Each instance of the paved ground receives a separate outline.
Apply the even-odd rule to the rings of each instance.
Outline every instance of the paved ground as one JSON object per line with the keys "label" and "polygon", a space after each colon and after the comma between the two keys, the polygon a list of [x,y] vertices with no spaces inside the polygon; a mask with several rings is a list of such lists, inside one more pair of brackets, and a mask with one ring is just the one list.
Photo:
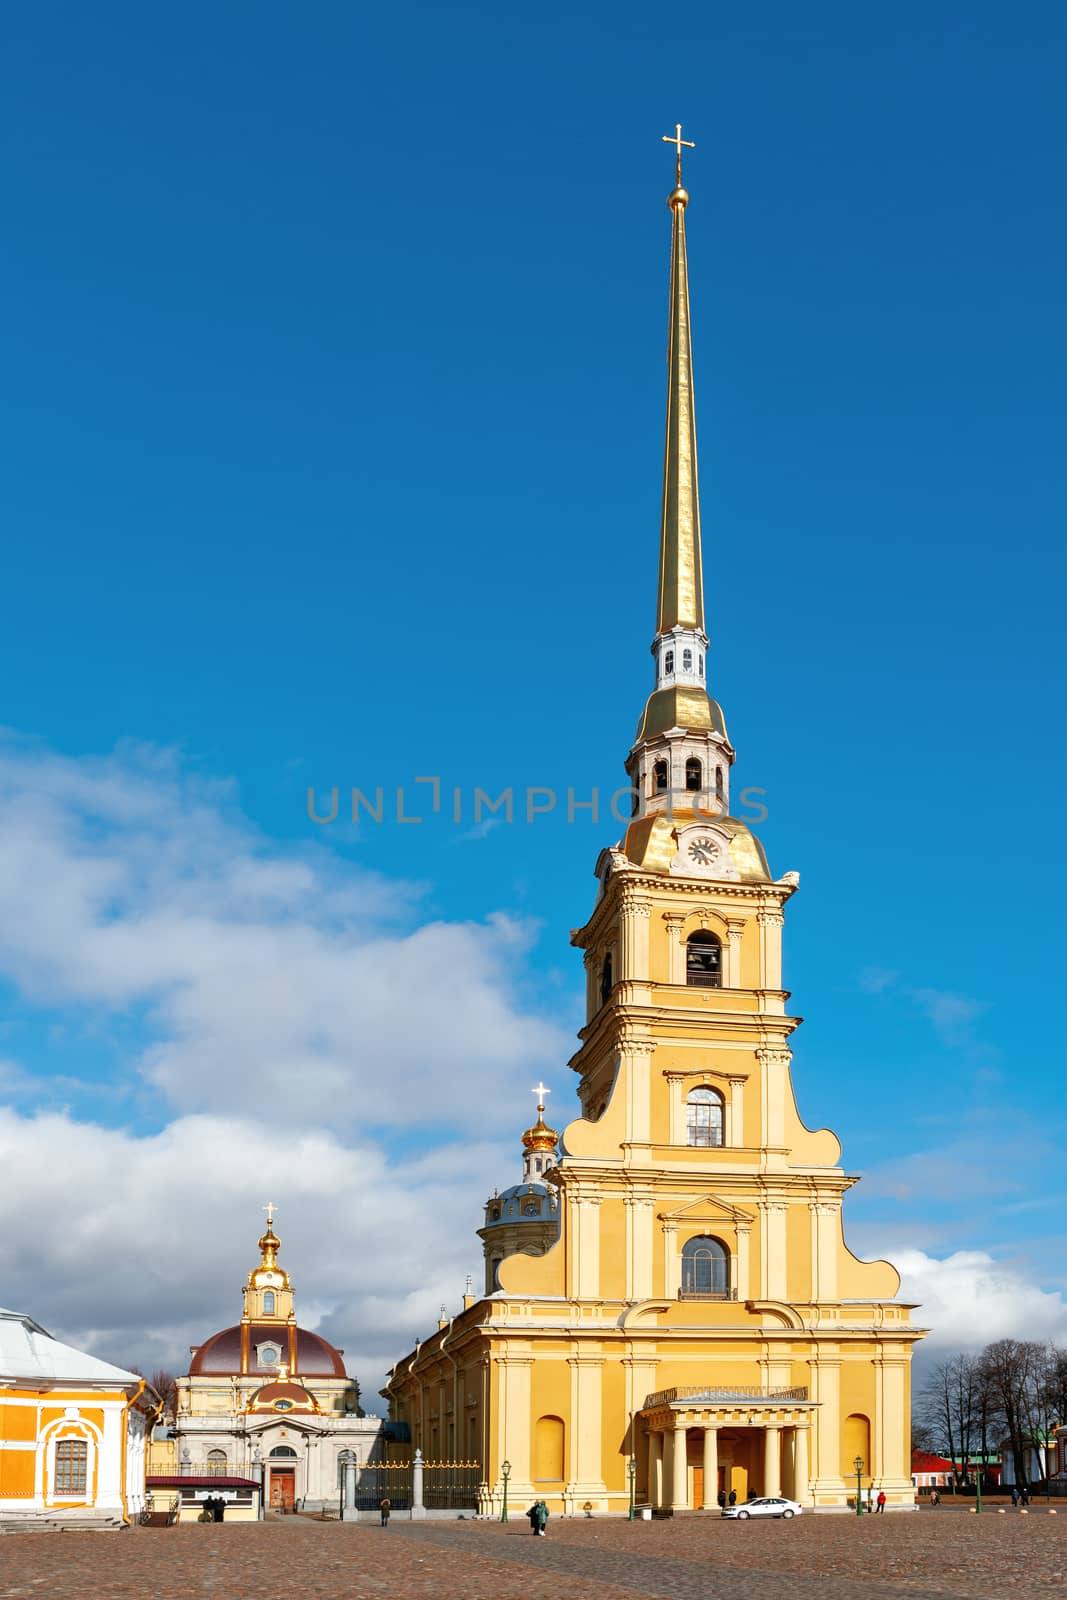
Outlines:
{"label": "paved ground", "polygon": [[314,1600],[571,1600],[782,1600],[859,1600],[1041,1600],[1054,1596],[1067,1600],[1067,1505],[1057,1517],[1035,1507],[1029,1516],[931,1511],[879,1518],[807,1517],[787,1522],[737,1524],[700,1516],[653,1523],[552,1519],[547,1539],[533,1539],[525,1523],[394,1523],[389,1530],[293,1518],[248,1525],[214,1525],[108,1534],[16,1534],[0,1537],[0,1600],[34,1600],[66,1592],[94,1600],[257,1600],[282,1590]]}

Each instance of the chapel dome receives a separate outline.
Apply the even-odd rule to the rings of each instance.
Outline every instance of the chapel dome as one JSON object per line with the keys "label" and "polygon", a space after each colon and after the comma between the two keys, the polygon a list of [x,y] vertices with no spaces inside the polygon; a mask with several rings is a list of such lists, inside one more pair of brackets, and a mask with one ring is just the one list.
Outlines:
{"label": "chapel dome", "polygon": [[487,1204],[485,1227],[490,1228],[529,1221],[556,1220],[557,1212],[554,1197],[546,1186],[539,1184],[530,1183],[512,1186],[493,1196]]}
{"label": "chapel dome", "polygon": [[[242,1373],[241,1347],[242,1325],[248,1328],[248,1371],[254,1373],[257,1368],[257,1346],[264,1344],[281,1348],[280,1360],[287,1363],[290,1353],[289,1326],[276,1321],[239,1324],[214,1334],[195,1350],[190,1361],[189,1375],[238,1376]],[[347,1377],[342,1353],[320,1336],[297,1326],[296,1331],[296,1358],[291,1370],[302,1377]]]}
{"label": "chapel dome", "polygon": [[540,1104],[537,1123],[523,1132],[520,1140],[527,1151],[555,1151],[559,1142],[559,1133],[544,1123],[543,1114],[544,1107]]}

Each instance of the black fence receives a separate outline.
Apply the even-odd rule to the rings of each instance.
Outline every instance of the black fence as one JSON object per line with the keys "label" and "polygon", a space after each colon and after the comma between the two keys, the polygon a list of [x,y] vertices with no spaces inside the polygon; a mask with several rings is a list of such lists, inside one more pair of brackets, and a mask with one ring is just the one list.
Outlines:
{"label": "black fence", "polygon": [[423,1502],[426,1509],[451,1510],[477,1509],[479,1484],[481,1480],[481,1469],[479,1465],[466,1463],[441,1463],[425,1465],[423,1473]]}
{"label": "black fence", "polygon": [[412,1502],[412,1480],[413,1470],[410,1464],[383,1463],[364,1466],[358,1472],[355,1505],[359,1510],[377,1510],[383,1498],[388,1498],[394,1511],[410,1510]]}

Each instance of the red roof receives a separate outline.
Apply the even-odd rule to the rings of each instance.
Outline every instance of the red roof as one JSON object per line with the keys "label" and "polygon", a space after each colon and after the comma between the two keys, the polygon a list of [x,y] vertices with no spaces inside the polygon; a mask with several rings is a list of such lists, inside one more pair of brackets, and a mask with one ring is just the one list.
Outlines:
{"label": "red roof", "polygon": [[917,1449],[912,1451],[912,1464],[911,1471],[916,1472],[933,1472],[954,1471],[953,1462],[941,1457],[922,1450]]}
{"label": "red roof", "polygon": [[[189,1375],[239,1375],[241,1371],[241,1326],[237,1325],[216,1333],[198,1347],[190,1362]],[[298,1327],[295,1372],[304,1377],[347,1377],[341,1353],[320,1336]],[[288,1362],[288,1325],[274,1323],[252,1323],[249,1327],[249,1345],[253,1373],[258,1370],[255,1366],[255,1349],[258,1344],[270,1343],[281,1347],[283,1361]]]}
{"label": "red roof", "polygon": [[183,1487],[202,1488],[260,1488],[259,1480],[233,1476],[182,1474],[184,1475],[148,1475],[145,1481],[148,1488],[179,1488]]}

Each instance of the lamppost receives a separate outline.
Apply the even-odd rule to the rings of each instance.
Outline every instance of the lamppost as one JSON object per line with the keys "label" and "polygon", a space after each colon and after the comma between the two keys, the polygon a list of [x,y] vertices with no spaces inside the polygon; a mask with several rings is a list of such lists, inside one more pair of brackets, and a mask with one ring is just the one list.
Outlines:
{"label": "lamppost", "polygon": [[508,1482],[511,1471],[511,1463],[507,1460],[503,1460],[501,1467],[501,1473],[503,1481],[503,1496],[502,1503],[501,1522],[506,1523],[508,1520],[508,1506],[507,1502],[508,1490]]}
{"label": "lamppost", "polygon": [[856,1472],[857,1480],[857,1498],[856,1507],[857,1515],[861,1516],[863,1512],[862,1493],[862,1475],[864,1463],[863,1458],[857,1455],[854,1460],[853,1464]]}
{"label": "lamppost", "polygon": [[982,1509],[982,1461],[980,1456],[975,1470],[976,1494],[976,1513],[981,1513]]}
{"label": "lamppost", "polygon": [[629,1507],[628,1520],[633,1521],[635,1517],[635,1493],[636,1461],[632,1455],[628,1462],[629,1496]]}

